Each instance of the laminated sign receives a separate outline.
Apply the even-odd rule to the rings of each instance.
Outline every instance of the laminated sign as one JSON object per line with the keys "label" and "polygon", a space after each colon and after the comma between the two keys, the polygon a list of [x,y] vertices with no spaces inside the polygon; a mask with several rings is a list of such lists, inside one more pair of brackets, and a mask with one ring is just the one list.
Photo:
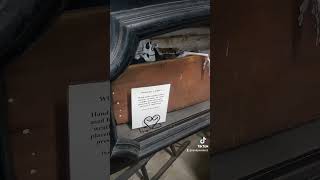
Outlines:
{"label": "laminated sign", "polygon": [[109,179],[110,160],[110,149],[109,124],[110,114],[110,82],[100,82],[98,83],[94,83],[69,86],[69,156],[70,180],[96,180]]}
{"label": "laminated sign", "polygon": [[165,122],[167,113],[169,97],[170,89],[170,84],[164,84],[166,85],[151,86],[147,87],[135,88],[131,89],[131,93],[132,121],[132,129],[146,127],[154,128],[156,124]]}

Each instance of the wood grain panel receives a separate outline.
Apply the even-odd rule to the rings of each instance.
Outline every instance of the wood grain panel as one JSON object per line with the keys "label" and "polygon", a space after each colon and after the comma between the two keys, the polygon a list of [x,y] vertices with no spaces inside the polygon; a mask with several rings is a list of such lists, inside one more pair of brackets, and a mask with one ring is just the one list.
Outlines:
{"label": "wood grain panel", "polygon": [[131,94],[131,88],[134,88],[167,84],[171,84],[168,108],[168,112],[196,104],[208,100],[210,97],[210,77],[207,69],[203,69],[203,64],[205,61],[204,57],[198,56],[190,56],[188,57],[170,60],[161,61],[153,63],[148,63],[129,66],[127,70],[118,78],[112,82],[113,106],[114,113],[118,124],[127,123],[131,120]]}
{"label": "wood grain panel", "polygon": [[299,30],[297,21],[299,2],[292,0],[277,1],[273,0],[263,0],[259,1],[251,0],[242,1],[231,0],[229,1],[215,1],[214,10],[214,22],[215,30],[213,38],[215,60],[214,67],[214,87],[213,94],[214,118],[212,132],[212,144],[214,152],[219,152],[246,144],[281,131],[298,126],[319,117],[320,102],[320,70],[319,47],[315,47],[315,39],[312,39],[314,29],[310,28],[310,16],[306,17],[308,22]]}
{"label": "wood grain panel", "polygon": [[[107,24],[109,19],[107,10],[103,8],[99,9],[90,9],[67,12],[58,19],[45,35],[44,35],[29,49],[20,57],[6,67],[5,73],[6,77],[6,88],[8,99],[8,122],[10,145],[12,151],[13,159],[14,173],[17,180],[39,179],[55,180],[68,179],[68,168],[67,123],[68,125],[67,99],[68,85],[82,83],[107,80],[109,72],[108,63],[108,29]],[[25,129],[30,129],[30,134],[22,134]],[[35,174],[30,173],[31,168],[37,170]],[[35,156],[31,155],[33,151],[37,154]]]}

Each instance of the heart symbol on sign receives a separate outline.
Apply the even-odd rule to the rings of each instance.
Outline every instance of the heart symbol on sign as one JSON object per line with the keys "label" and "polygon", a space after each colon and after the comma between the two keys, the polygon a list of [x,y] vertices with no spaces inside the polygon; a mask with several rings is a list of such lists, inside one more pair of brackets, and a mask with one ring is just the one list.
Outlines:
{"label": "heart symbol on sign", "polygon": [[152,116],[154,117],[150,116],[146,117],[144,120],[144,124],[151,129],[157,128],[156,127],[156,125],[158,125],[157,127],[159,127],[159,125],[162,126],[159,124],[158,123],[160,120],[160,115],[156,114],[157,115]]}

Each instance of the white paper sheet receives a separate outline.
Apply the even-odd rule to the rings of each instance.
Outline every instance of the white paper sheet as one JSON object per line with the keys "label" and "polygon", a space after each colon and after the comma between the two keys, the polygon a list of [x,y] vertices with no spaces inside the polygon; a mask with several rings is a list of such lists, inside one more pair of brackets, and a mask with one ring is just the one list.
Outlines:
{"label": "white paper sheet", "polygon": [[166,120],[167,111],[170,91],[170,84],[164,84],[166,85],[151,86],[147,87],[135,88],[131,89],[131,93],[132,121],[132,129],[134,129],[148,126],[151,128],[153,128],[155,124],[165,122]]}

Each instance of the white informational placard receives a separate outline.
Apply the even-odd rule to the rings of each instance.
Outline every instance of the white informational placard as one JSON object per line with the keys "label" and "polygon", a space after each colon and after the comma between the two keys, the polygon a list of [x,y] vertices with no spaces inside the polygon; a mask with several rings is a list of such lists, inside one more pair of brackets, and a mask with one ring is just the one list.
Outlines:
{"label": "white informational placard", "polygon": [[109,130],[110,108],[110,82],[100,82],[98,83],[94,83],[69,86],[69,158],[70,180],[109,180],[110,172],[110,141]]}
{"label": "white informational placard", "polygon": [[147,87],[135,88],[131,89],[131,93],[132,121],[132,129],[144,127],[149,126],[147,127],[153,128],[155,124],[165,122],[166,120],[167,111],[170,91],[170,84],[164,84],[166,85],[151,86]]}

